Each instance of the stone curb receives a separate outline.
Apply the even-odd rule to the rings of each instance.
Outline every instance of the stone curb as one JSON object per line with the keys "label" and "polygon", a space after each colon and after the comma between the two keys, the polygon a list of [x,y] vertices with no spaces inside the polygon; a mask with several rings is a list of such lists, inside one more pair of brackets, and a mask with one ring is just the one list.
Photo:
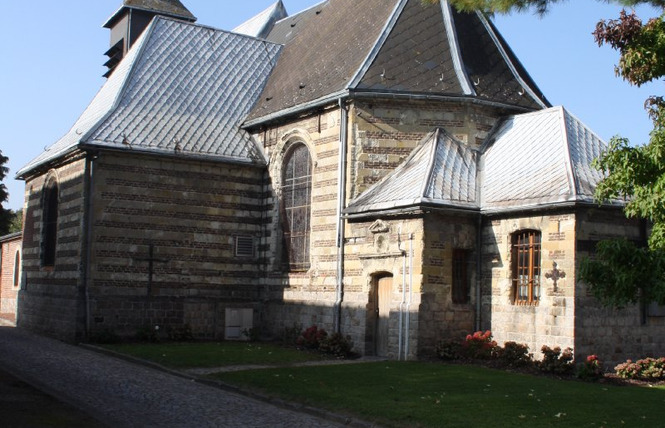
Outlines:
{"label": "stone curb", "polygon": [[[313,407],[283,400],[228,384],[224,382],[191,375],[177,370],[172,369],[156,363],[138,358],[93,345],[80,343],[78,346],[85,349],[129,362],[147,367],[202,384],[235,393],[292,411],[309,414],[318,417],[347,426],[357,428],[378,428],[378,425]],[[260,368],[270,368],[268,365]]]}

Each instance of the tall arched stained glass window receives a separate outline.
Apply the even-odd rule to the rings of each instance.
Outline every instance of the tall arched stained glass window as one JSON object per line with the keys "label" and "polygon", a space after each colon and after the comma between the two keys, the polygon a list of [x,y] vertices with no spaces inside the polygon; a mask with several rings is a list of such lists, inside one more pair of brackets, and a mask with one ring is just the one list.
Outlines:
{"label": "tall arched stained glass window", "polygon": [[303,144],[296,144],[289,150],[284,159],[283,168],[283,177],[281,190],[282,196],[282,204],[285,262],[291,270],[307,270],[310,265],[310,226],[312,182],[312,162],[308,148]]}

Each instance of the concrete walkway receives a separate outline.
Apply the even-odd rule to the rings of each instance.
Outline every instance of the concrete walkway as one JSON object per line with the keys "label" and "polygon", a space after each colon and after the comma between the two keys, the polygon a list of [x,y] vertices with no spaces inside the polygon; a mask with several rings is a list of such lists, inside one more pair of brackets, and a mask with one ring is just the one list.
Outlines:
{"label": "concrete walkway", "polygon": [[0,363],[5,370],[26,382],[51,395],[82,410],[111,427],[338,427],[344,425],[308,414],[280,407],[167,373],[36,335],[12,327],[0,327]]}

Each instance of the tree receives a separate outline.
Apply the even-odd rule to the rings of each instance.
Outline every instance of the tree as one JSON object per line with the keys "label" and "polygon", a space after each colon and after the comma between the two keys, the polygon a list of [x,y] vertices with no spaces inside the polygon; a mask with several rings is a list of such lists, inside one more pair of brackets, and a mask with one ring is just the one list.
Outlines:
{"label": "tree", "polygon": [[[661,96],[653,96],[645,101],[645,108],[654,125],[649,142],[639,146],[632,146],[626,138],[615,137],[610,141],[608,149],[600,158],[595,160],[595,166],[606,172],[606,177],[597,187],[595,196],[598,202],[621,198],[628,200],[624,211],[628,217],[648,220],[651,226],[648,245],[640,245],[624,240],[604,241],[598,244],[595,260],[586,259],[581,263],[580,278],[590,285],[592,292],[603,304],[613,307],[621,307],[639,302],[643,303],[655,301],[665,305],[665,99]],[[633,12],[629,13],[623,10],[617,20],[599,21],[593,34],[599,46],[606,44],[620,52],[620,59],[615,69],[618,76],[636,86],[665,77],[665,13],[644,23]],[[533,8],[540,14],[546,13],[548,8],[562,0],[450,0],[452,5],[462,11],[483,10],[490,13],[505,13]],[[613,2],[626,6],[649,5],[665,10],[665,0],[614,0]]]}
{"label": "tree", "polygon": [[2,155],[2,151],[0,149],[0,236],[5,235],[9,233],[12,214],[10,210],[4,208],[4,203],[8,201],[8,197],[9,195],[6,187],[3,181],[9,170],[5,165],[8,160],[6,156]]}
{"label": "tree", "polygon": [[14,210],[16,211],[11,211],[11,219],[8,232],[11,233],[22,232],[23,214],[21,210]]}

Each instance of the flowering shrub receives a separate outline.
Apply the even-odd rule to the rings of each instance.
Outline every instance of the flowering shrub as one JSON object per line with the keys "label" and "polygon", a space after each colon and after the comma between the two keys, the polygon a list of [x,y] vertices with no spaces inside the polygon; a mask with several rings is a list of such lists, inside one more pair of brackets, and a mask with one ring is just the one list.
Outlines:
{"label": "flowering shrub", "polygon": [[596,355],[590,355],[586,357],[586,361],[578,366],[577,377],[584,380],[596,380],[602,377],[603,375],[602,365],[601,365],[600,361]]}
{"label": "flowering shrub", "polygon": [[505,343],[503,348],[499,347],[496,347],[496,355],[502,365],[510,367],[521,367],[529,365],[533,363],[533,354],[529,353],[529,349],[527,345],[510,341]]}
{"label": "flowering shrub", "polygon": [[319,329],[315,324],[302,332],[296,342],[298,346],[302,346],[311,349],[318,349],[322,340],[328,336],[327,332],[323,329]]}
{"label": "flowering shrub", "polygon": [[653,358],[647,358],[639,360],[635,362],[628,360],[624,363],[620,364],[615,367],[615,371],[617,375],[623,378],[652,380],[665,378],[665,356],[657,359]]}
{"label": "flowering shrub", "polygon": [[332,355],[338,358],[348,358],[352,353],[353,343],[350,336],[343,336],[339,333],[335,333],[320,340],[318,349],[323,353]]}
{"label": "flowering shrub", "polygon": [[480,331],[467,335],[460,348],[460,354],[464,357],[474,359],[490,359],[497,347],[497,343],[493,341],[491,331],[484,332]]}
{"label": "flowering shrub", "polygon": [[435,348],[435,352],[438,358],[449,361],[461,358],[460,357],[460,351],[461,345],[459,340],[445,340],[438,343]]}
{"label": "flowering shrub", "polygon": [[540,349],[544,356],[538,365],[541,371],[557,374],[567,374],[571,373],[574,367],[573,362],[573,353],[572,349],[568,347],[562,351],[560,347],[550,348],[545,345]]}

